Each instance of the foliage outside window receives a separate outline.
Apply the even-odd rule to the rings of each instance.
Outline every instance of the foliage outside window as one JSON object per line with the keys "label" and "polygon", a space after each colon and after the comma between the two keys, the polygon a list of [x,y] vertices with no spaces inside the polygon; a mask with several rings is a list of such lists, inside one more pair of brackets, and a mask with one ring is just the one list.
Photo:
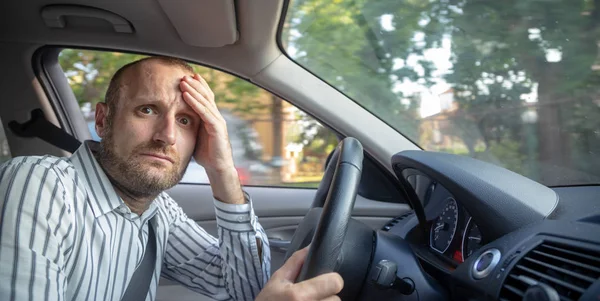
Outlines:
{"label": "foliage outside window", "polygon": [[600,183],[600,5],[598,1],[580,0],[535,1],[531,0],[488,1],[472,0],[400,1],[396,0],[293,0],[289,7],[281,39],[290,57],[338,89],[426,150],[447,152],[475,157],[500,165],[548,185],[563,185]]}

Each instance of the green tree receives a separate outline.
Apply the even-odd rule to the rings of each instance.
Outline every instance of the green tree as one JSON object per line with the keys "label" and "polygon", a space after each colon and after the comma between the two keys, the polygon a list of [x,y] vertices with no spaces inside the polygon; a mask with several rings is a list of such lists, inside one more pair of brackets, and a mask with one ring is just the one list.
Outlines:
{"label": "green tree", "polygon": [[[296,51],[295,59],[322,78],[339,88],[341,92],[356,100],[368,110],[374,112],[385,120],[394,120],[393,126],[412,138],[417,137],[418,127],[416,120],[416,110],[418,103],[413,99],[394,89],[394,84],[404,79],[415,81],[423,80],[425,84],[429,84],[431,64],[420,58],[417,65],[421,67],[421,74],[415,68],[407,66],[401,67],[395,66],[395,59],[400,58],[406,59],[410,54],[420,55],[424,49],[413,43],[411,39],[419,25],[420,16],[411,12],[427,10],[430,5],[427,1],[379,1],[367,4],[367,1],[342,1],[308,0],[306,1],[294,1],[295,9],[292,10],[292,15],[288,16],[290,30],[284,38]],[[379,21],[383,15],[389,15],[394,13],[403,21],[403,26],[392,30],[384,29]],[[309,30],[310,34],[301,34]]]}
{"label": "green tree", "polygon": [[[400,84],[407,81],[428,87],[441,81],[451,85],[460,110],[445,114],[446,133],[462,139],[470,155],[498,163],[550,185],[600,181],[600,161],[594,158],[600,150],[600,60],[598,48],[600,13],[600,0],[561,1],[519,0],[498,1],[478,0],[401,1],[395,0],[356,0],[350,1],[294,0],[288,20],[289,29],[284,37],[289,44],[288,50],[296,60],[396,128],[414,141],[419,141],[418,99],[397,89]],[[451,68],[447,74],[438,74],[434,62],[424,59],[425,51],[440,47],[446,41],[451,41]],[[528,93],[536,102],[524,101]],[[383,18],[391,24],[384,25]]]}
{"label": "green tree", "polygon": [[[520,120],[524,107],[521,96],[536,87],[538,98],[535,108],[538,116],[537,131],[539,142],[536,155],[541,164],[539,174],[542,181],[551,184],[564,184],[565,173],[578,169],[594,175],[600,166],[597,160],[588,161],[583,157],[591,145],[579,142],[580,138],[598,140],[592,129],[600,129],[600,108],[593,102],[600,94],[598,69],[593,66],[597,64],[600,14],[600,1],[585,1],[454,1],[444,2],[444,9],[448,11],[446,33],[452,35],[454,72],[446,79],[457,87],[460,104],[472,114],[480,114],[479,119],[485,121],[482,130],[488,139],[497,137],[499,132],[507,139],[515,141],[524,140],[523,134],[525,125]],[[579,173],[570,175],[584,181],[587,176]],[[582,161],[587,161],[587,167],[575,166]],[[523,142],[520,152],[525,149]],[[486,83],[481,86],[473,83]]]}

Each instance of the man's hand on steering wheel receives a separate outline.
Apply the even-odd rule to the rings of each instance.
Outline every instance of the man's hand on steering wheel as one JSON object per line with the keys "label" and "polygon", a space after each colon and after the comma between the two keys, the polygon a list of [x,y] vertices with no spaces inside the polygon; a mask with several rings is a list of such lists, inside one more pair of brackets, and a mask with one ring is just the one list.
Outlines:
{"label": "man's hand on steering wheel", "polygon": [[287,300],[297,301],[304,300],[321,300],[332,301],[341,299],[335,295],[342,290],[344,284],[341,276],[337,273],[327,273],[298,283],[294,283],[301,269],[309,249],[309,246],[294,253],[279,270],[275,272],[270,280],[257,297],[256,301]]}

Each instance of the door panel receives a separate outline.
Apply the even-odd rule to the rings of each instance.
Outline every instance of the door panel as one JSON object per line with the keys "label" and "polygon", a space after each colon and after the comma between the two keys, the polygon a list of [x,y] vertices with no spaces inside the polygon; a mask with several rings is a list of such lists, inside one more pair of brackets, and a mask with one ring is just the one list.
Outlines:
{"label": "door panel", "polygon": [[[251,195],[255,212],[270,239],[277,239],[281,241],[290,241],[297,226],[307,212],[313,200],[316,190],[312,189],[261,187],[243,187]],[[209,185],[189,184],[181,184],[168,191],[171,197],[176,200],[190,218],[194,219],[209,233],[216,236],[215,210],[213,204],[212,193]],[[370,200],[358,195],[352,217],[375,229],[379,229],[392,218],[403,214],[411,209],[407,204],[399,203],[387,203]],[[173,300],[173,296],[178,296],[176,300],[211,300],[181,286],[174,282],[165,279],[161,279],[156,301]],[[277,270],[283,263],[286,250],[271,245],[271,273]]]}
{"label": "door panel", "polygon": [[[270,240],[278,240],[282,242],[287,241],[291,241],[293,235],[298,225],[304,217],[302,216],[276,217],[263,217],[259,216],[259,220]],[[380,217],[354,216],[354,219],[360,221],[374,229],[374,230],[382,228],[392,217]],[[271,273],[277,270],[283,263],[285,254],[287,249],[278,247],[271,243],[271,253],[272,257],[271,262],[272,266]],[[216,221],[201,221],[199,223],[206,231],[212,235],[216,235]]]}
{"label": "door panel", "polygon": [[[243,187],[250,194],[253,200],[253,205],[256,215],[260,217],[262,223],[262,217],[277,217],[304,216],[313,200],[316,190],[314,189],[290,188],[268,187]],[[187,214],[191,218],[199,222],[210,220],[215,220],[215,215],[211,191],[209,185],[194,184],[181,184],[168,191],[171,197],[177,201]],[[410,209],[408,205],[403,203],[389,203],[376,201],[364,198],[358,194],[352,216],[384,217],[395,217],[404,213]]]}

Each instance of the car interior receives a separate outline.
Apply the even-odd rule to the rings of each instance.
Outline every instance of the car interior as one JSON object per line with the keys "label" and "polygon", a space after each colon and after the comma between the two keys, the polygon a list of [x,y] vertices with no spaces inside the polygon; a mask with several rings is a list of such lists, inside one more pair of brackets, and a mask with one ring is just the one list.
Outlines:
{"label": "car interior", "polygon": [[[293,252],[310,244],[311,259],[305,263],[298,280],[308,279],[327,271],[340,272],[345,284],[339,296],[344,300],[600,300],[600,166],[597,154],[600,150],[600,93],[560,92],[584,104],[581,118],[560,108],[548,113],[548,106],[538,105],[548,94],[544,88],[562,81],[543,82],[537,74],[550,74],[550,69],[515,75],[509,89],[502,78],[484,90],[477,84],[482,97],[503,99],[508,92],[496,92],[503,87],[521,96],[522,105],[494,105],[498,115],[472,111],[479,104],[460,102],[476,93],[458,89],[476,78],[465,76],[453,82],[452,76],[440,75],[453,90],[455,100],[445,115],[442,95],[436,120],[424,126],[429,117],[412,118],[403,111],[419,114],[412,103],[426,103],[436,97],[418,92],[404,98],[397,96],[418,85],[425,86],[430,72],[412,63],[403,46],[426,57],[436,53],[413,46],[430,42],[411,31],[415,25],[431,36],[427,26],[453,26],[452,48],[443,48],[450,38],[441,38],[435,49],[447,49],[456,76],[461,70],[459,50],[473,63],[481,55],[513,50],[508,29],[503,34],[504,44],[469,35],[473,25],[456,15],[475,15],[472,2],[487,9],[471,22],[498,22],[497,7],[487,1],[431,1],[421,6],[410,1],[224,0],[143,0],[121,1],[7,0],[0,2],[0,92],[0,164],[13,157],[35,155],[69,156],[84,140],[95,139],[65,64],[65,51],[173,56],[241,80],[288,102],[296,111],[313,119],[336,137],[335,145],[323,152],[323,164],[315,186],[244,183],[244,188],[252,197],[254,209],[269,238],[272,259],[271,272],[276,271]],[[190,217],[213,235],[218,234],[212,195],[208,182],[183,181],[168,191]],[[455,145],[457,134],[439,125],[451,118],[463,121],[479,114],[476,143],[465,142],[464,153],[430,147],[418,137],[436,140],[437,145]],[[582,38],[593,55],[583,58],[589,78],[572,71],[564,77],[575,78],[586,87],[598,86],[599,31],[590,31],[593,38]],[[544,159],[550,150],[584,137],[582,128],[588,133],[584,158],[569,166]],[[211,300],[174,282],[161,279],[156,300]],[[519,135],[518,162],[509,166],[505,161],[473,156],[482,145],[496,147],[487,153],[503,159],[499,152],[513,146],[500,133]],[[553,21],[559,9],[538,12],[529,5],[545,6],[535,1],[502,3],[506,11],[520,10],[533,25],[542,13]],[[575,48],[546,46],[545,63],[570,64]],[[532,43],[544,39],[555,44],[548,25],[518,32]],[[599,1],[587,1],[574,18],[600,18]],[[266,164],[253,162],[239,166],[249,173],[276,166],[276,155]],[[490,127],[488,122],[502,122],[513,115],[519,117],[519,128],[507,130],[505,126]],[[235,111],[231,116],[230,137],[250,125],[237,120]],[[514,68],[509,63],[481,60],[480,68],[495,64],[491,70]],[[262,135],[258,130],[231,142],[235,149],[254,142],[243,137]],[[557,120],[586,120],[586,126],[565,126]],[[522,171],[530,167],[528,157],[540,164],[535,175]],[[392,79],[407,78],[388,93]],[[473,130],[470,123],[456,127],[465,133]],[[354,53],[364,54],[361,47],[372,50],[362,58],[350,56]],[[579,150],[571,149],[563,157],[575,158]],[[534,94],[513,87],[537,87]],[[409,39],[399,38],[405,23]],[[512,110],[536,111],[533,122],[530,115]],[[526,100],[527,95],[541,99],[539,103]],[[325,22],[339,19],[340,28]],[[418,8],[430,15],[410,13]],[[402,72],[407,66],[421,71]],[[353,44],[359,36],[368,42]],[[572,140],[547,140],[561,136]],[[536,153],[527,153],[533,142]],[[390,57],[404,57],[392,64]],[[582,92],[578,85],[564,85]],[[495,34],[482,30],[482,37]],[[395,107],[385,107],[389,98]],[[392,27],[384,20],[393,18]],[[386,45],[392,38],[399,43]]]}

